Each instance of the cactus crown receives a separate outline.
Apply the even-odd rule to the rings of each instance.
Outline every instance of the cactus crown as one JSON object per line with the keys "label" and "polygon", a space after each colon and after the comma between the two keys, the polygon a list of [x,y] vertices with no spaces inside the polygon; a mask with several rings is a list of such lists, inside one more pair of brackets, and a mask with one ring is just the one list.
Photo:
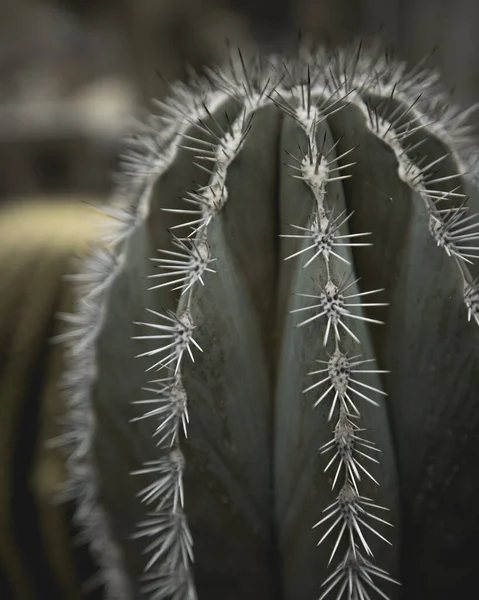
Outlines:
{"label": "cactus crown", "polygon": [[[69,489],[78,502],[77,518],[97,556],[110,598],[128,598],[131,592],[102,500],[94,462],[92,388],[102,375],[97,341],[109,310],[109,291],[141,243],[137,238],[148,220],[161,229],[154,203],[160,198],[162,219],[171,214],[170,237],[153,237],[159,253],[150,256],[154,271],[149,274],[152,294],[160,294],[165,307],[148,310],[150,321],[136,321],[135,339],[148,345],[137,355],[147,360],[147,373],[159,371],[160,377],[149,381],[149,399],[131,401],[145,410],[131,421],[154,421],[153,439],[159,454],[133,473],[152,480],[138,494],[148,513],[134,536],[141,542],[147,540],[144,565],[148,598],[196,599],[193,575],[193,538],[185,510],[184,480],[189,462],[183,447],[189,431],[189,391],[197,358],[214,351],[201,342],[217,343],[207,333],[214,278],[223,279],[233,295],[239,284],[231,273],[234,264],[263,260],[260,239],[256,250],[246,247],[260,231],[252,221],[267,217],[267,209],[242,216],[243,223],[220,221],[227,206],[255,193],[231,174],[249,143],[253,146],[264,141],[257,122],[282,120],[287,176],[281,178],[282,221],[291,220],[288,230],[280,230],[276,250],[285,266],[278,267],[279,342],[276,358],[276,413],[289,415],[288,405],[308,401],[308,410],[320,411],[319,455],[310,458],[323,474],[323,488],[314,497],[312,526],[320,549],[328,543],[327,561],[320,565],[323,554],[307,558],[322,568],[331,564],[331,572],[324,578],[317,597],[356,600],[394,595],[396,577],[372,555],[377,543],[388,545],[397,507],[379,504],[376,489],[383,482],[375,471],[382,460],[380,439],[388,446],[384,383],[390,370],[378,368],[372,348],[384,348],[384,337],[369,332],[382,324],[389,305],[386,286],[368,287],[357,273],[378,232],[361,229],[376,207],[351,210],[350,191],[358,161],[348,133],[360,126],[385,155],[394,157],[398,190],[409,190],[414,217],[449,263],[469,318],[479,323],[479,295],[474,260],[478,255],[479,226],[466,201],[473,184],[475,149],[467,123],[468,114],[451,105],[437,86],[437,76],[419,68],[409,73],[403,65],[359,48],[330,53],[302,48],[294,58],[275,57],[245,59],[240,52],[226,65],[186,84],[174,84],[170,99],[157,103],[162,115],[149,118],[132,138],[112,205],[101,209],[113,218],[80,273],[74,276],[80,289],[77,314],[64,316],[72,326],[61,338],[70,344],[70,367],[65,378],[70,406],[64,439],[68,451]],[[162,197],[176,195],[160,183],[176,177],[186,155],[204,179],[195,189],[184,189],[181,203],[168,206]],[[276,483],[282,483],[295,451],[284,420],[278,421]],[[384,499],[395,502],[394,485],[394,452],[386,452]],[[244,280],[255,303],[261,295],[261,269],[252,264]],[[297,527],[295,511],[279,493],[277,516]],[[394,198],[387,188],[374,191],[386,209],[404,198]],[[304,380],[299,395],[287,378],[290,369],[294,381]],[[252,229],[247,241],[237,241],[238,233]],[[363,177],[363,189],[375,186]],[[256,178],[262,176],[262,164],[258,164]],[[257,321],[268,322],[265,311]],[[373,168],[377,155],[368,155]],[[392,253],[386,239],[384,253]],[[387,283],[386,271],[378,279]]]}

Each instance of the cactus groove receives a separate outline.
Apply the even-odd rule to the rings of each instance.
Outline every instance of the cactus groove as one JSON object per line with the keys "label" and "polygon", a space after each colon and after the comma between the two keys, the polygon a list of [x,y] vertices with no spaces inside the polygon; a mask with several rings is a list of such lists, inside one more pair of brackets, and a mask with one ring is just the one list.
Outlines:
{"label": "cactus groove", "polygon": [[469,113],[450,104],[435,75],[420,68],[413,70],[360,46],[332,53],[301,47],[294,57],[250,57],[234,52],[228,65],[172,87],[171,97],[132,135],[114,196],[106,208],[108,224],[82,268],[70,277],[78,287],[77,314],[61,316],[70,326],[60,338],[69,348],[69,368],[64,377],[68,410],[63,432],[68,472],[67,492],[77,500],[77,520],[98,564],[107,599],[201,599],[364,600],[370,598],[449,598],[477,587],[479,407],[479,285],[479,205],[474,162],[477,154],[468,124]]}

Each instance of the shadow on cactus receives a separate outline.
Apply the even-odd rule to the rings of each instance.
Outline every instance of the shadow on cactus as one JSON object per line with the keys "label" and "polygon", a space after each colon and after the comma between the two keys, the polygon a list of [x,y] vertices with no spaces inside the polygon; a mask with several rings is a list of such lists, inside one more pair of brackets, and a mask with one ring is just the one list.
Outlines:
{"label": "shadow on cactus", "polygon": [[479,198],[474,178],[474,149],[466,122],[469,115],[449,105],[434,75],[355,48],[332,54],[302,48],[295,57],[244,58],[239,52],[228,65],[188,84],[175,84],[170,97],[132,139],[116,194],[105,211],[113,218],[81,272],[74,276],[79,286],[78,309],[64,338],[71,348],[67,380],[70,417],[66,435],[70,488],[77,501],[77,517],[104,579],[105,598],[286,600],[451,598],[479,587],[477,538],[479,534],[479,389],[478,314]]}

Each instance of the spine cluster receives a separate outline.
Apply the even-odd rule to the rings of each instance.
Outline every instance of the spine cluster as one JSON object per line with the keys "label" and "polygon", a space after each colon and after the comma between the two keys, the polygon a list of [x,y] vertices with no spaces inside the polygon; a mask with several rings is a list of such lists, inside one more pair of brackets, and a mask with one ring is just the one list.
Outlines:
{"label": "spine cluster", "polygon": [[[304,393],[320,388],[319,395],[314,404],[315,409],[329,400],[328,421],[335,421],[332,439],[320,448],[322,454],[333,454],[324,471],[336,465],[332,486],[337,492],[336,502],[324,509],[324,516],[313,527],[324,526],[329,527],[317,544],[323,543],[331,534],[336,536],[329,560],[330,564],[344,539],[346,548],[339,566],[323,583],[324,590],[320,600],[336,589],[338,598],[368,598],[368,588],[379,591],[374,579],[379,578],[394,582],[390,576],[371,562],[373,554],[367,540],[369,534],[373,534],[386,542],[390,543],[375,527],[376,523],[391,524],[377,515],[386,509],[360,493],[361,478],[365,475],[379,485],[375,478],[359,459],[364,458],[373,463],[378,462],[374,455],[378,451],[373,442],[359,435],[363,431],[354,421],[362,415],[358,404],[363,401],[379,405],[371,396],[384,392],[360,381],[360,373],[384,373],[376,369],[362,369],[363,365],[373,359],[359,360],[341,349],[343,335],[349,336],[359,345],[360,341],[347,323],[352,319],[375,323],[379,321],[354,313],[350,309],[384,305],[376,302],[364,302],[363,298],[383,290],[352,292],[351,269],[350,261],[334,250],[340,247],[370,246],[370,242],[362,241],[370,233],[340,234],[340,228],[351,217],[342,213],[336,216],[327,201],[328,182],[349,177],[343,172],[350,164],[339,163],[350,151],[330,158],[337,144],[327,151],[317,141],[319,124],[327,118],[331,102],[322,109],[311,105],[311,85],[306,83],[292,92],[295,102],[288,106],[307,137],[307,152],[295,168],[314,196],[314,207],[308,228],[300,228],[303,232],[289,236],[312,242],[285,260],[304,253],[312,253],[303,266],[307,267],[314,261],[320,261],[319,270],[327,275],[327,279],[317,295],[297,294],[310,299],[315,303],[292,311],[314,313],[299,323],[299,328],[321,318],[325,323],[325,331],[322,343],[325,347],[332,337],[334,350],[323,368],[309,374],[319,376],[319,380],[306,388]],[[346,265],[342,278],[336,280],[331,271],[331,263],[335,260]]]}
{"label": "spine cluster", "polygon": [[150,389],[154,398],[138,402],[156,407],[138,417],[142,419],[154,417],[157,421],[158,446],[163,458],[150,462],[134,474],[153,474],[157,478],[140,493],[142,501],[153,508],[148,520],[141,523],[137,537],[144,537],[151,541],[144,551],[151,556],[145,567],[148,584],[144,590],[156,598],[171,597],[180,600],[194,600],[196,596],[192,573],[193,543],[184,508],[183,477],[185,462],[180,446],[182,434],[187,438],[188,410],[186,394],[183,386],[181,366],[186,354],[194,361],[193,349],[202,350],[194,338],[195,325],[191,308],[196,285],[205,285],[204,277],[207,272],[215,273],[210,265],[218,258],[211,256],[208,240],[208,229],[229,198],[226,180],[229,165],[239,154],[250,129],[252,114],[263,100],[265,89],[256,94],[252,89],[238,117],[223,128],[204,103],[204,118],[191,119],[188,115],[187,122],[193,130],[208,139],[184,132],[180,134],[182,147],[193,151],[199,167],[208,171],[209,181],[207,185],[187,194],[184,200],[194,208],[165,209],[183,214],[187,219],[176,228],[186,228],[190,231],[184,239],[172,234],[177,251],[162,250],[163,258],[152,258],[161,272],[150,277],[161,282],[151,286],[151,290],[168,286],[180,290],[186,301],[181,300],[177,313],[149,311],[160,321],[136,323],[152,330],[152,335],[142,335],[137,338],[158,340],[158,345],[154,350],[138,356],[155,356],[155,362],[148,368],[169,372],[165,377],[150,381],[157,386]]}
{"label": "spine cluster", "polygon": [[[464,287],[464,301],[468,311],[468,319],[474,318],[478,325],[478,280],[472,277],[469,267],[479,256],[479,246],[475,245],[479,238],[479,222],[476,214],[470,214],[466,195],[457,187],[447,190],[438,189],[438,184],[443,184],[469,174],[466,165],[460,163],[460,170],[456,173],[439,177],[435,177],[435,169],[445,161],[455,156],[452,150],[433,160],[417,162],[410,158],[410,154],[418,145],[410,141],[414,133],[426,129],[430,125],[415,107],[417,101],[390,112],[387,118],[382,115],[394,95],[394,88],[384,100],[381,106],[373,112],[360,96],[355,98],[355,102],[365,115],[368,126],[372,132],[389,145],[397,158],[399,178],[420,196],[427,210],[429,231],[439,247],[443,248],[449,257],[453,258],[460,272]],[[461,206],[448,207],[448,202],[455,199],[461,200]],[[410,117],[405,125],[401,122],[406,116]]]}
{"label": "spine cluster", "polygon": [[[247,66],[240,56],[239,64],[211,74],[210,82],[176,87],[174,99],[161,106],[164,117],[157,123],[154,119],[142,133],[140,148],[133,148],[128,161],[129,183],[123,187],[132,198],[130,202],[119,202],[105,209],[113,223],[102,236],[102,248],[95,251],[74,278],[80,289],[76,314],[62,315],[71,328],[59,338],[70,345],[70,363],[65,382],[69,405],[61,443],[66,447],[70,494],[77,500],[76,519],[97,557],[109,598],[126,599],[131,596],[118,551],[100,500],[92,448],[95,426],[90,390],[95,379],[95,341],[101,328],[110,285],[121,269],[128,250],[128,239],[148,216],[152,186],[174,161],[179,147],[186,147],[195,152],[199,167],[209,172],[208,185],[184,194],[188,208],[171,210],[183,214],[186,238],[171,234],[174,250],[163,250],[161,258],[152,258],[160,272],[152,276],[152,290],[169,286],[182,292],[177,312],[149,310],[153,320],[136,323],[150,332],[137,338],[157,341],[156,348],[140,355],[152,358],[148,371],[160,371],[161,377],[150,381],[149,398],[136,402],[147,409],[138,419],[154,418],[159,457],[134,473],[153,479],[139,494],[149,513],[136,535],[147,539],[145,568],[147,583],[145,590],[152,598],[196,599],[192,570],[193,542],[185,512],[183,482],[185,459],[180,444],[188,429],[188,401],[182,379],[182,361],[202,350],[195,339],[195,326],[190,304],[198,285],[207,285],[206,273],[214,273],[214,261],[208,243],[208,228],[228,200],[227,169],[240,152],[257,109],[272,102],[302,127],[307,144],[303,155],[290,166],[313,195],[313,210],[307,228],[296,224],[294,234],[283,234],[301,241],[303,247],[286,259],[306,256],[305,267],[315,267],[327,276],[317,295],[306,295],[310,304],[295,310],[306,317],[297,324],[301,327],[319,319],[324,321],[324,338],[317,343],[333,350],[318,370],[311,373],[316,379],[303,392],[317,391],[314,408],[326,406],[332,437],[323,444],[320,452],[330,458],[324,470],[335,469],[331,487],[337,497],[314,526],[326,529],[319,541],[333,540],[329,563],[342,552],[333,573],[324,581],[320,600],[334,592],[337,599],[366,600],[371,590],[386,598],[377,581],[396,581],[373,561],[369,535],[388,543],[380,528],[391,525],[382,517],[387,509],[361,493],[363,476],[379,485],[368,465],[376,464],[379,450],[357,423],[363,402],[376,405],[383,391],[360,380],[363,373],[384,374],[374,366],[374,359],[349,354],[342,345],[345,337],[361,344],[352,324],[357,320],[375,325],[381,321],[364,316],[363,309],[385,304],[368,299],[383,290],[354,291],[353,268],[343,250],[370,244],[367,232],[343,234],[350,215],[337,211],[327,198],[328,183],[349,177],[348,151],[336,156],[336,143],[331,149],[318,139],[318,125],[349,102],[361,109],[370,130],[392,149],[397,159],[399,178],[419,194],[428,209],[430,234],[459,267],[464,284],[464,300],[469,316],[479,324],[479,287],[468,267],[478,252],[479,226],[464,204],[457,208],[444,207],[448,199],[464,197],[457,187],[445,193],[439,185],[458,176],[435,177],[435,166],[450,156],[463,166],[456,150],[465,133],[461,116],[453,108],[438,113],[441,97],[426,103],[415,98],[419,89],[435,83],[421,72],[405,75],[404,67],[345,53],[333,58],[308,56],[299,64],[300,80],[285,86],[285,73],[293,75],[298,65],[287,66],[274,58],[267,68],[256,63]],[[409,138],[424,128],[447,143],[452,153],[423,165],[410,159]],[[215,110],[231,96],[243,104],[238,116],[224,128],[214,119]],[[383,98],[385,109],[372,109],[364,99],[367,93]],[[386,111],[393,97],[404,108]],[[166,133],[158,137],[158,124]],[[342,268],[343,277],[334,276]]]}

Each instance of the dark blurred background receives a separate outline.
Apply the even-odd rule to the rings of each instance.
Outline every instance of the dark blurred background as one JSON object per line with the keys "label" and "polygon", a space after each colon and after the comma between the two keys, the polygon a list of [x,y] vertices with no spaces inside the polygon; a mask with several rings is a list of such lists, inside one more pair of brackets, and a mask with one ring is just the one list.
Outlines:
{"label": "dark blurred background", "polygon": [[[58,418],[65,415],[65,402],[57,382],[63,367],[61,347],[49,343],[53,335],[65,330],[56,312],[71,312],[73,305],[72,285],[61,278],[73,268],[72,256],[85,253],[94,236],[92,219],[81,199],[99,203],[108,197],[122,141],[134,115],[139,115],[152,97],[161,98],[168,90],[168,81],[185,76],[187,64],[199,70],[226,57],[226,39],[233,45],[277,51],[292,46],[300,32],[318,42],[332,46],[350,42],[359,36],[381,38],[384,46],[412,65],[435,49],[427,64],[440,70],[445,86],[453,89],[457,102],[466,106],[479,100],[479,0],[0,0],[0,598],[30,598],[28,586],[50,600],[60,596],[42,590],[56,589],[57,584],[73,590],[71,598],[79,596],[73,583],[87,578],[93,566],[78,542],[69,506],[62,513],[51,501],[65,477],[63,458],[56,449],[47,449],[43,441],[58,436]],[[26,595],[14,596],[9,587],[27,590]],[[76,552],[86,555],[84,567]],[[456,555],[462,569],[462,553]],[[457,543],[452,535],[451,548]]]}
{"label": "dark blurred background", "polygon": [[330,44],[346,43],[358,36],[380,36],[385,46],[394,50],[396,56],[413,64],[435,48],[428,64],[440,70],[446,86],[454,90],[456,100],[465,105],[479,100],[479,0],[291,0],[0,0],[0,199],[29,195],[74,193],[107,194],[122,135],[132,115],[152,97],[161,97],[167,90],[167,81],[184,75],[186,63],[198,69],[224,57],[226,38],[233,44],[256,45],[268,50],[277,50],[291,43],[301,31],[319,42]]}

